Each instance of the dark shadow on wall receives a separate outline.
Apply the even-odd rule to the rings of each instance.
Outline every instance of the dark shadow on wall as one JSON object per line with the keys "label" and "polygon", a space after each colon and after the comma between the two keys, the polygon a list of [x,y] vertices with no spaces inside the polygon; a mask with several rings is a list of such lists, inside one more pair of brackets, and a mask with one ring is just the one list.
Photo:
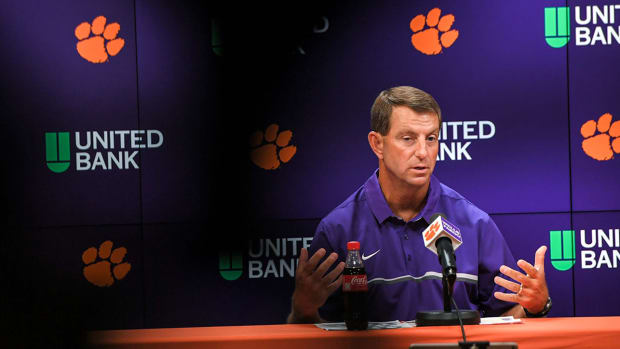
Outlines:
{"label": "dark shadow on wall", "polygon": [[10,348],[83,348],[87,346],[82,336],[84,332],[82,319],[89,317],[88,309],[82,299],[70,289],[59,282],[51,265],[40,264],[35,256],[24,252],[24,246],[28,246],[21,237],[19,228],[13,227],[8,227],[11,234],[3,234],[1,257],[3,287],[1,304],[2,314],[3,347]]}
{"label": "dark shadow on wall", "polygon": [[[209,172],[208,190],[210,219],[221,220],[241,225],[239,231],[249,231],[241,226],[251,226],[258,218],[248,203],[248,197],[255,188],[251,188],[250,173],[253,165],[249,160],[249,137],[255,130],[264,130],[273,120],[272,112],[278,109],[278,96],[287,90],[287,71],[302,54],[304,42],[313,35],[313,31],[320,21],[327,8],[327,3],[319,1],[306,2],[240,5],[221,2],[207,7],[211,25],[207,29],[207,37],[216,56],[217,89],[214,115],[209,140],[208,167],[215,169]],[[245,236],[235,236],[235,243],[247,240]]]}
{"label": "dark shadow on wall", "polygon": [[[207,23],[203,26],[205,39],[217,57],[214,70],[209,72],[217,81],[213,108],[208,116],[204,144],[207,152],[202,160],[209,175],[206,180],[207,212],[203,222],[206,232],[222,224],[235,227],[238,234],[220,234],[196,243],[195,259],[203,253],[202,246],[221,242],[222,249],[244,247],[249,238],[246,234],[260,217],[256,217],[248,204],[250,165],[247,138],[254,130],[264,128],[271,117],[264,112],[275,108],[272,96],[286,86],[283,73],[299,53],[300,44],[310,36],[315,25],[327,6],[325,2],[308,1],[288,4],[216,5],[208,4],[190,5],[182,12],[191,14],[186,20]],[[39,263],[36,257],[37,250],[28,249],[29,241],[22,229],[27,222],[16,221],[25,214],[15,212],[16,188],[26,185],[20,175],[21,164],[37,160],[23,158],[20,149],[24,141],[20,139],[26,126],[20,123],[21,105],[28,103],[30,97],[12,92],[11,80],[0,79],[0,107],[4,114],[0,121],[4,135],[1,139],[0,149],[4,149],[0,199],[3,205],[0,227],[0,317],[2,348],[83,348],[84,319],[92,316],[85,300],[75,294],[75,290],[58,282],[62,278],[52,266]],[[0,57],[0,67],[10,69],[9,61]]]}

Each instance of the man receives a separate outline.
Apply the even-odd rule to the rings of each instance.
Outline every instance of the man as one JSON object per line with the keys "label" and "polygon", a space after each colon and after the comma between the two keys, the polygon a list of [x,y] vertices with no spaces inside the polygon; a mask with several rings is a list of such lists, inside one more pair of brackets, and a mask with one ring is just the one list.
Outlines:
{"label": "man", "polygon": [[[547,315],[550,305],[544,270],[545,245],[536,250],[534,266],[521,259],[517,264],[525,273],[517,271],[512,255],[503,237],[490,217],[456,192],[438,181],[432,174],[439,149],[438,139],[441,123],[441,111],[434,98],[425,92],[412,87],[402,86],[382,91],[376,99],[371,110],[371,131],[368,135],[369,144],[378,159],[379,167],[361,187],[320,222],[309,250],[302,249],[296,275],[296,284],[292,299],[292,311],[287,319],[288,323],[342,321],[343,307],[341,287],[347,241],[356,240],[360,242],[369,284],[368,311],[369,321],[412,320],[418,311],[443,310],[441,271],[437,256],[424,248],[421,232],[429,225],[432,214],[442,213],[460,229],[464,242],[455,253],[458,271],[454,292],[454,298],[460,309],[476,309],[484,316],[512,315],[518,317]],[[500,272],[515,281],[510,281],[498,276]]]}

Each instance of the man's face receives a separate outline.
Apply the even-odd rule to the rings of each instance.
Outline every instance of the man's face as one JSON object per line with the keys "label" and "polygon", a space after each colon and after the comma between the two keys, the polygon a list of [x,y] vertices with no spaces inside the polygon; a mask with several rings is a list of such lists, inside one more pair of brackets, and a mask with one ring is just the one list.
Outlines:
{"label": "man's face", "polygon": [[383,160],[386,168],[392,178],[416,187],[423,187],[430,181],[430,177],[434,169],[439,148],[438,138],[439,134],[439,120],[436,114],[427,112],[419,113],[405,106],[393,107],[390,122],[390,128],[387,135],[383,136]]}

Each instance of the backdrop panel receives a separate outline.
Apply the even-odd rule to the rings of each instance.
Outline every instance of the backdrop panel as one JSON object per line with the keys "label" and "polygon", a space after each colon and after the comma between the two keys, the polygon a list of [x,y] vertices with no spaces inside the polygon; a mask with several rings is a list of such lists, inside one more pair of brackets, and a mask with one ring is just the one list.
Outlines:
{"label": "backdrop panel", "polygon": [[[5,314],[16,329],[26,329],[35,340],[44,339],[48,336],[66,340],[63,336],[75,335],[78,330],[140,328],[144,327],[143,316],[142,246],[139,226],[118,225],[114,226],[83,226],[13,230],[15,235],[6,239],[11,250],[6,261],[10,271],[4,278],[10,281],[2,293],[10,300]],[[19,339],[28,341],[28,333],[14,333]],[[19,253],[25,251],[32,251],[27,254]]]}
{"label": "backdrop panel", "polygon": [[[138,146],[132,146],[130,130],[137,129],[136,98],[136,78],[133,6],[125,1],[111,1],[104,4],[63,1],[51,3],[24,1],[3,8],[2,15],[3,28],[7,28],[12,46],[4,55],[7,82],[10,86],[7,110],[2,111],[7,120],[7,132],[14,133],[13,151],[20,154],[11,176],[25,184],[13,187],[15,203],[21,221],[29,225],[55,225],[139,223],[138,169],[140,165]],[[111,38],[117,28],[116,40],[123,40],[124,44],[114,57],[104,46],[103,34]],[[109,27],[106,34],[100,32]]]}
{"label": "backdrop panel", "polygon": [[545,257],[545,273],[550,295],[553,302],[553,306],[549,316],[575,316],[574,307],[574,276],[572,271],[559,270],[555,267],[558,249],[561,255],[561,246],[551,245],[551,231],[557,231],[570,230],[570,213],[558,213],[556,214],[511,214],[493,215],[492,217],[502,232],[516,260],[522,259],[532,264],[535,263],[535,253],[538,248],[543,245],[547,246],[547,251]]}
{"label": "backdrop panel", "polygon": [[620,280],[618,276],[620,265],[620,219],[620,212],[610,212],[573,213],[573,221],[575,234],[576,256],[576,262],[573,268],[575,276],[575,292],[576,316],[597,316],[616,315],[620,313],[620,302],[617,296],[620,291]]}
{"label": "backdrop panel", "polygon": [[[317,2],[282,4],[171,4],[165,1],[101,2],[58,1],[51,4],[28,0],[4,2],[0,16],[0,39],[6,45],[0,58],[4,175],[6,212],[0,254],[8,297],[1,297],[2,305],[24,330],[33,322],[45,333],[59,338],[73,330],[283,323],[289,310],[299,249],[310,244],[318,221],[360,187],[378,165],[368,143],[371,105],[380,90],[399,85],[414,85],[432,94],[442,107],[443,126],[435,176],[494,217],[516,258],[532,261],[537,247],[548,245],[545,268],[554,305],[551,316],[619,315],[620,304],[613,296],[618,292],[619,202],[620,106],[617,60],[620,43],[617,5],[603,0],[529,2],[480,0],[473,6],[457,1]],[[431,10],[441,12],[439,25],[425,21]]]}
{"label": "backdrop panel", "polygon": [[206,213],[207,196],[205,189],[210,171],[217,170],[209,158],[209,153],[216,144],[210,141],[212,134],[221,131],[209,127],[215,118],[215,89],[218,72],[210,40],[206,39],[210,29],[209,17],[204,7],[158,1],[136,1],[136,20],[140,43],[137,54],[140,95],[140,123],[142,128],[160,130],[165,138],[159,152],[147,152],[142,156],[143,168],[142,178],[143,218],[146,223],[160,222],[199,221]]}
{"label": "backdrop panel", "polygon": [[318,221],[293,220],[289,221],[263,221],[246,231],[241,231],[236,227],[232,226],[218,228],[184,224],[156,225],[145,225],[145,273],[146,305],[146,327],[156,327],[215,325],[230,325],[284,323],[290,310],[290,301],[294,286],[294,276],[300,249],[310,244]]}
{"label": "backdrop panel", "polygon": [[[571,14],[571,30],[575,35],[567,45],[569,66],[568,75],[570,83],[570,111],[571,167],[573,198],[573,209],[577,211],[606,210],[620,210],[620,202],[616,195],[620,190],[620,182],[618,178],[620,167],[620,103],[617,92],[620,88],[617,64],[620,53],[620,34],[614,36],[620,22],[617,9],[610,11],[610,6],[614,6],[612,2],[604,1],[568,1]],[[601,116],[608,114],[606,122]]]}

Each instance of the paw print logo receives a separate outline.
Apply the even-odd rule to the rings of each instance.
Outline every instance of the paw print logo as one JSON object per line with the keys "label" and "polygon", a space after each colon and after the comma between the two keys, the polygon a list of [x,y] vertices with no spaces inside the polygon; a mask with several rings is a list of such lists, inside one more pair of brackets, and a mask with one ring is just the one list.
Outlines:
{"label": "paw print logo", "polygon": [[276,124],[272,124],[266,128],[265,132],[257,131],[250,136],[250,145],[252,148],[250,155],[252,162],[256,165],[264,169],[269,170],[277,169],[281,163],[287,163],[295,155],[297,148],[293,145],[289,145],[292,135],[292,131],[288,130],[277,133],[280,127]]}
{"label": "paw print logo", "polygon": [[[108,57],[117,55],[123,47],[126,42],[121,38],[116,38],[120,30],[120,26],[117,22],[106,25],[106,17],[102,16],[98,16],[91,23],[85,22],[80,23],[75,29],[75,35],[78,39],[77,50],[81,57],[92,63],[102,63],[108,61]],[[93,36],[90,36],[92,32]]]}
{"label": "paw print logo", "polygon": [[[85,250],[82,255],[82,259],[85,265],[83,272],[84,277],[91,283],[100,287],[108,287],[112,285],[115,280],[122,280],[131,269],[131,264],[127,262],[122,262],[127,252],[126,247],[120,247],[112,250],[113,242],[108,240],[102,243],[99,248],[91,247]],[[95,263],[97,256],[102,260]]]}
{"label": "paw print logo", "polygon": [[[410,28],[414,33],[411,38],[413,46],[419,51],[427,55],[436,55],[442,52],[442,49],[451,47],[458,37],[459,33],[457,29],[450,29],[455,19],[452,14],[448,14],[440,18],[441,12],[440,8],[433,8],[428,13],[426,17],[421,14],[413,18],[410,23]],[[423,31],[425,24],[429,27]],[[442,33],[440,38],[439,32]]]}
{"label": "paw print logo", "polygon": [[[610,113],[605,113],[599,117],[598,122],[591,120],[584,123],[581,127],[581,135],[585,138],[582,142],[582,148],[585,153],[592,158],[599,161],[604,161],[612,159],[614,157],[614,153],[620,153],[620,121],[616,121],[612,124],[611,122],[613,117]],[[598,129],[599,134],[594,135]]]}

